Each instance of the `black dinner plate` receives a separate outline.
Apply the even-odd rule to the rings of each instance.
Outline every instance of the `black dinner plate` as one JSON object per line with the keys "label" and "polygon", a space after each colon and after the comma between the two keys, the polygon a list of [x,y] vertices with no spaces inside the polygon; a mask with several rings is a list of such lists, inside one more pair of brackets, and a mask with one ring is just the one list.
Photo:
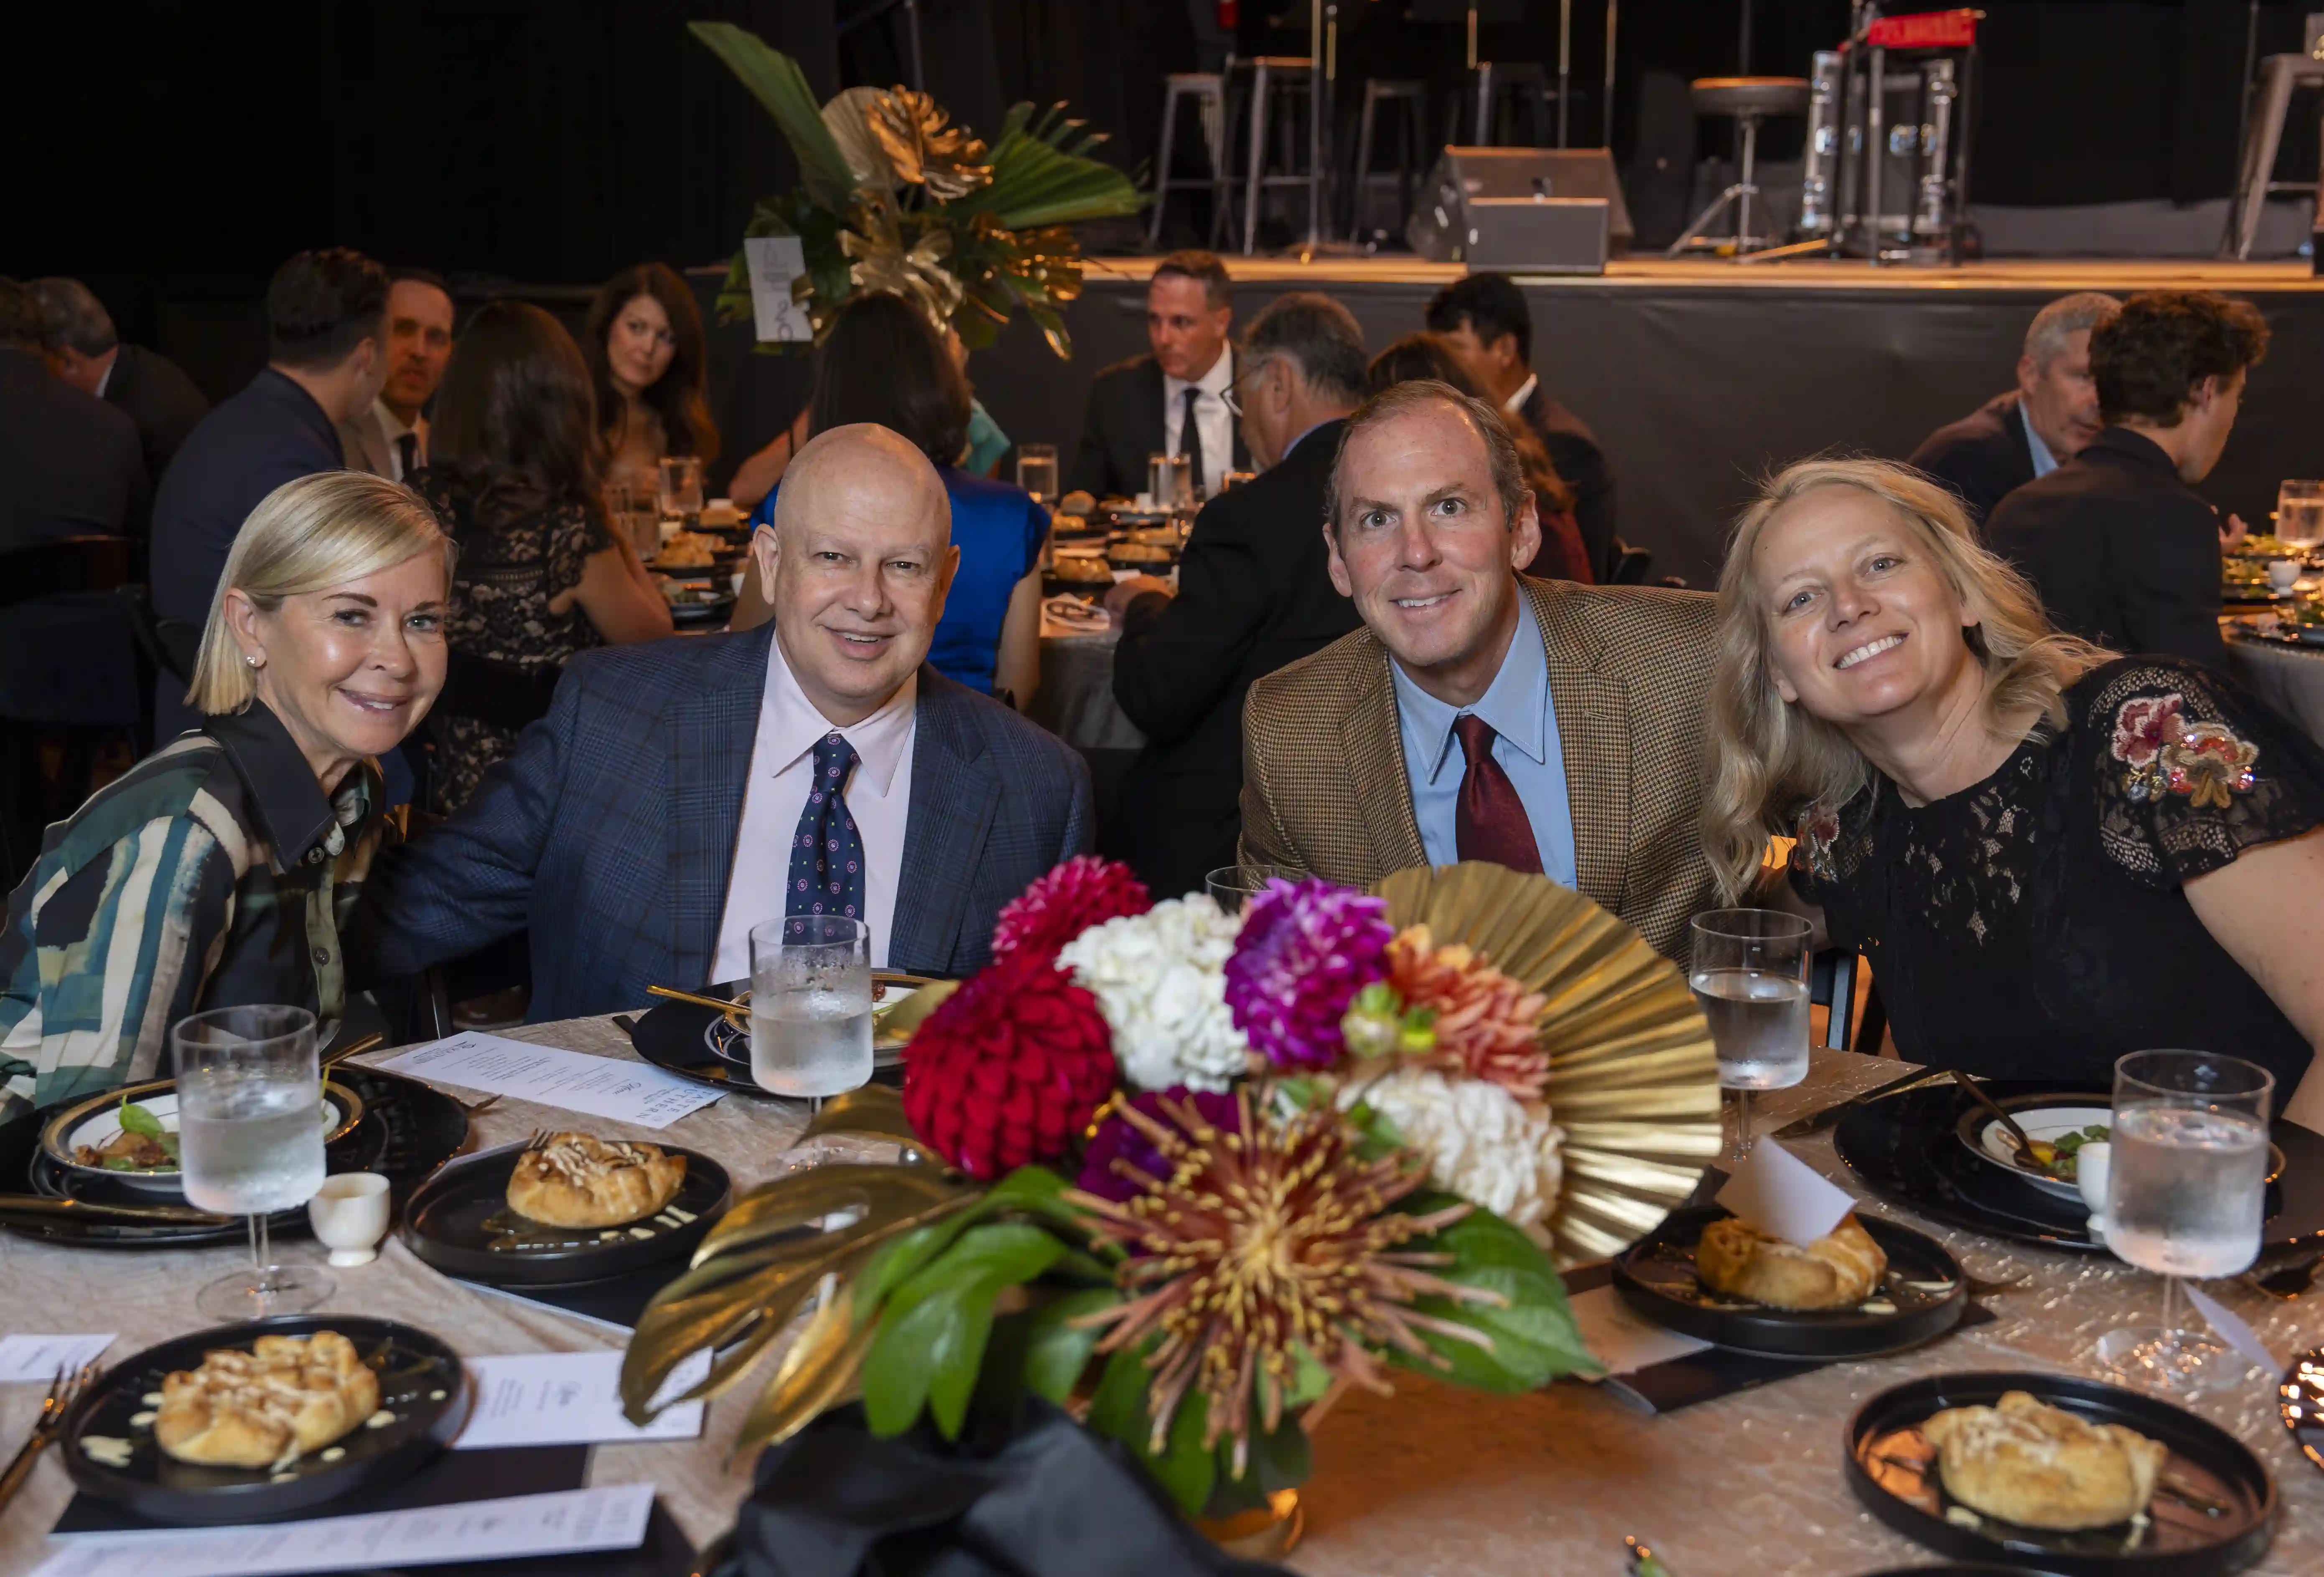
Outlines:
{"label": "black dinner plate", "polygon": [[1865,1358],[1915,1347],[1951,1329],[1966,1308],[1966,1277],[1956,1259],[1933,1240],[1900,1224],[1860,1214],[1856,1218],[1889,1259],[1883,1283],[1863,1306],[1829,1311],[1790,1311],[1753,1304],[1712,1292],[1698,1279],[1694,1253],[1703,1230],[1731,1213],[1712,1204],[1680,1209],[1613,1261],[1610,1278],[1626,1305],[1654,1323],[1723,1348],[1760,1356],[1826,1361]]}
{"label": "black dinner plate", "polygon": [[706,600],[687,600],[669,604],[673,623],[680,625],[696,625],[724,622],[730,616],[738,598],[731,592],[722,592],[715,597]]}
{"label": "black dinner plate", "polygon": [[[1881,1522],[1931,1551],[1959,1558],[2037,1565],[2061,1577],[2226,1577],[2258,1561],[2272,1541],[2278,1508],[2273,1480],[2255,1455],[2233,1435],[2208,1421],[2153,1397],[2080,1378],[2027,1373],[1979,1372],[1932,1376],[1898,1386],[1872,1397],[1849,1419],[1845,1436],[1848,1481],[1859,1500]],[[2103,1529],[2062,1532],[2029,1528],[1969,1511],[1945,1495],[1933,1464],[1934,1452],[1919,1432],[1921,1423],[1948,1407],[1993,1404],[2014,1389],[2098,1424],[2122,1424],[2170,1450],[2143,1530],[2128,1522]],[[1977,1519],[1974,1526],[1947,1518],[1954,1508]]]}
{"label": "black dinner plate", "polygon": [[2278,1389],[2280,1414],[2301,1454],[2313,1465],[2324,1470],[2324,1347],[2315,1348],[2296,1358],[2282,1378]]}
{"label": "black dinner plate", "polygon": [[[57,1443],[68,1473],[80,1490],[154,1522],[202,1525],[263,1523],[308,1516],[345,1494],[399,1483],[440,1452],[462,1428],[473,1401],[460,1358],[449,1346],[429,1333],[396,1322],[346,1314],[313,1314],[247,1323],[199,1332],[147,1349],[107,1370],[68,1416]],[[194,1370],[209,1350],[251,1346],[262,1335],[307,1335],[327,1329],[347,1337],[379,1377],[383,1425],[361,1424],[326,1450],[300,1459],[282,1472],[199,1466],[171,1459],[152,1438],[152,1421],[133,1422],[155,1409],[163,1377],[173,1370]],[[116,1466],[88,1454],[91,1439],[126,1441],[127,1457]]]}
{"label": "black dinner plate", "polygon": [[[697,1084],[763,1098],[780,1098],[756,1084],[750,1072],[746,1038],[734,1038],[724,1027],[724,1017],[710,1009],[665,999],[637,1017],[632,1035],[633,1048],[650,1063]],[[875,1044],[873,1082],[899,1085],[902,1074],[901,1049],[883,1050]],[[700,994],[731,1000],[750,988],[748,981],[720,982],[702,988]],[[874,972],[874,981],[926,980],[881,969]]]}
{"label": "black dinner plate", "polygon": [[1949,1562],[1937,1564],[1886,1569],[1879,1572],[1867,1573],[1864,1577],[2056,1577],[2055,1573],[2042,1572],[2030,1567],[1977,1562]]}
{"label": "black dinner plate", "polygon": [[685,1157],[687,1169],[677,1193],[660,1213],[611,1228],[559,1228],[529,1221],[507,1207],[506,1188],[523,1145],[506,1146],[449,1162],[414,1191],[401,1217],[400,1236],[415,1255],[441,1272],[499,1286],[553,1285],[600,1280],[690,1253],[732,1200],[732,1181],[723,1165],[696,1151],[664,1146],[668,1153]]}

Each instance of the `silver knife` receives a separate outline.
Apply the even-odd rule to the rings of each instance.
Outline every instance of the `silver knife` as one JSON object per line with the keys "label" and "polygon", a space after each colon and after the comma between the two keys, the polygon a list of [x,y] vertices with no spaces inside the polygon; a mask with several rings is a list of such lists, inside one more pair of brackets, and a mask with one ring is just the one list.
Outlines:
{"label": "silver knife", "polygon": [[1778,1129],[1773,1137],[1784,1139],[1805,1137],[1832,1127],[1850,1112],[1876,1100],[1950,1076],[1946,1071],[1921,1069],[1900,1076]]}

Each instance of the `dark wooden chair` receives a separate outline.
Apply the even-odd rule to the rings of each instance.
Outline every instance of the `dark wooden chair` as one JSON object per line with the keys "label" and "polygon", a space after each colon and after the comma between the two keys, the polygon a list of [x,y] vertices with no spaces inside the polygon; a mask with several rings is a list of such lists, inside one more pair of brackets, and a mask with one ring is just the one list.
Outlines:
{"label": "dark wooden chair", "polygon": [[[11,888],[32,862],[41,828],[60,807],[68,812],[79,798],[70,786],[86,783],[102,731],[0,715],[0,882]],[[59,596],[114,593],[130,578],[133,544],[124,537],[91,535],[53,539],[0,552],[0,609]],[[42,742],[60,744],[63,757],[54,794],[35,774]]]}
{"label": "dark wooden chair", "polygon": [[1878,1056],[1886,1028],[1886,1016],[1876,982],[1868,984],[1860,1024],[1855,1022],[1854,1002],[1857,972],[1865,962],[1852,950],[1831,948],[1817,953],[1811,962],[1811,1004],[1828,1009],[1828,1025],[1823,1045],[1830,1049],[1849,1050],[1860,1043],[1868,1055]]}

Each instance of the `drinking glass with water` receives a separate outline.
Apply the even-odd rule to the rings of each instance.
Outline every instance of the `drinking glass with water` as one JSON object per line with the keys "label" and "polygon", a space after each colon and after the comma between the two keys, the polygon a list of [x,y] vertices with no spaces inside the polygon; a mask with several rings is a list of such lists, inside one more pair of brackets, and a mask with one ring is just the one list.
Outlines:
{"label": "drinking glass with water", "polygon": [[2107,1245],[2119,1259],[2164,1277],[2161,1324],[2109,1331],[2097,1344],[2097,1356],[2119,1377],[2185,1394],[2232,1383],[2244,1373],[2245,1361],[2215,1339],[2179,1331],[2180,1277],[2215,1277],[2240,1273],[2254,1264],[2261,1245],[2273,1078],[2265,1069],[2242,1059],[2190,1049],[2131,1053],[2116,1061],[2104,1231]]}
{"label": "drinking glass with water", "polygon": [[301,1208],[319,1191],[325,1176],[325,1120],[315,1015],[301,1007],[252,1005],[208,1010],[180,1020],[169,1034],[175,1063],[183,1190],[189,1203],[203,1210],[247,1217],[251,1253],[250,1268],[205,1285],[195,1300],[200,1312],[226,1321],[306,1312],[334,1291],[332,1278],[309,1268],[272,1265],[266,1217],[273,1213]]}
{"label": "drinking glass with water", "polygon": [[2324,480],[2285,480],[2281,484],[2273,534],[2287,544],[2311,549],[2324,543]]}
{"label": "drinking glass with water", "polygon": [[814,1102],[860,1087],[870,1080],[873,1067],[872,991],[868,926],[860,920],[831,916],[805,916],[766,921],[750,933],[752,970],[751,1062],[753,1080],[770,1093]]}
{"label": "drinking glass with water", "polygon": [[1738,908],[1711,911],[1693,919],[1690,984],[1711,1033],[1723,1087],[1737,1092],[1737,1133],[1728,1158],[1739,1162],[1752,1147],[1750,1095],[1753,1091],[1788,1088],[1802,1083],[1808,1074],[1810,924],[1800,917],[1776,910]]}
{"label": "drinking glass with water", "polygon": [[680,519],[686,530],[697,530],[704,504],[703,464],[699,456],[678,456],[662,458],[658,464],[658,501],[662,517]]}
{"label": "drinking glass with water", "polygon": [[1265,890],[1270,881],[1298,881],[1307,873],[1291,867],[1266,864],[1222,866],[1206,873],[1205,890],[1226,914],[1240,914],[1251,899]]}
{"label": "drinking glass with water", "polygon": [[1059,496],[1059,460],[1056,446],[1047,444],[1026,443],[1019,446],[1017,463],[1017,484],[1038,502],[1053,505]]}

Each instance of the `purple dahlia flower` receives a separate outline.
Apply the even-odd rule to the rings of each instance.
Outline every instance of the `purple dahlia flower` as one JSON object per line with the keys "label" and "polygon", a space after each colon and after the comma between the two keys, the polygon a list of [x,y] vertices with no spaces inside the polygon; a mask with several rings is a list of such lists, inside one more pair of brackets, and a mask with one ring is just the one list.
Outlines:
{"label": "purple dahlia flower", "polygon": [[1277,879],[1251,901],[1233,953],[1224,966],[1226,1001],[1236,1025],[1272,1065],[1284,1070],[1331,1067],[1345,1051],[1341,1021],[1356,993],[1384,973],[1383,954],[1393,934],[1385,916],[1385,901],[1314,877],[1296,882]]}
{"label": "purple dahlia flower", "polygon": [[[1154,1144],[1118,1113],[1109,1113],[1088,1144],[1077,1185],[1084,1192],[1122,1204],[1142,1191],[1139,1183],[1114,1166],[1118,1159],[1150,1177],[1167,1180],[1172,1169]],[[1175,1103],[1190,1103],[1202,1119],[1221,1130],[1240,1131],[1238,1101],[1231,1093],[1194,1091],[1183,1085],[1137,1096],[1130,1103],[1142,1114],[1165,1127],[1179,1126],[1161,1104],[1166,1099]]]}

